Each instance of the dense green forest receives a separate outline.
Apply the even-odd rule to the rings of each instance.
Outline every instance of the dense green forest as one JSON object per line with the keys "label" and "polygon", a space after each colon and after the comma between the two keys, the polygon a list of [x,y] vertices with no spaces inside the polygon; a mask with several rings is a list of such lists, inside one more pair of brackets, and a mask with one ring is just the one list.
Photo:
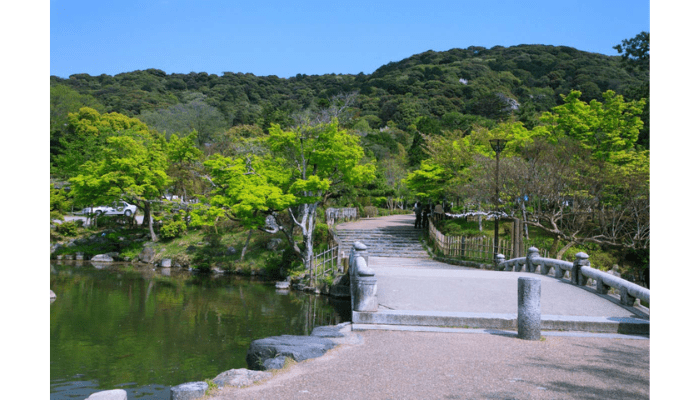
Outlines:
{"label": "dense green forest", "polygon": [[[306,207],[304,217],[329,206],[385,207],[408,206],[417,200],[447,203],[463,211],[488,209],[491,203],[553,235],[555,253],[583,243],[648,251],[649,84],[648,33],[643,33],[614,47],[622,56],[606,56],[562,46],[531,45],[485,48],[475,46],[441,52],[428,51],[382,66],[369,75],[298,75],[289,78],[225,72],[221,76],[207,73],[169,74],[157,69],[98,76],[75,74],[66,79],[51,76],[51,172],[53,181],[70,181],[75,193],[72,202],[86,204],[130,193],[130,199],[148,216],[150,199],[168,193],[202,200],[209,208],[191,216],[201,225],[226,216],[249,229],[260,229],[272,211],[290,209],[290,219],[296,221],[290,207]],[[501,199],[493,199],[493,155],[487,143],[492,138],[509,139],[502,166]],[[305,242],[294,250],[308,261],[314,228],[313,223],[303,228]],[[168,226],[173,235],[188,228],[175,217]]]}
{"label": "dense green forest", "polygon": [[[340,123],[350,128],[355,126],[369,134],[385,126],[397,131],[366,140],[368,146],[380,152],[395,150],[396,144],[410,145],[415,133],[416,119],[425,117],[423,130],[458,129],[469,131],[474,124],[492,126],[499,121],[513,118],[531,128],[536,122],[536,114],[563,103],[560,96],[574,89],[582,91],[582,101],[602,100],[602,93],[610,89],[633,101],[645,96],[639,90],[649,79],[648,70],[626,70],[620,58],[585,52],[564,46],[522,45],[507,48],[499,46],[489,49],[475,46],[441,52],[428,51],[381,67],[371,74],[343,75],[330,74],[309,76],[301,74],[286,79],[273,76],[258,77],[252,74],[225,72],[220,76],[206,73],[169,74],[157,69],[128,72],[113,76],[76,74],[67,79],[51,76],[51,124],[52,156],[58,153],[68,112],[76,112],[83,104],[104,112],[115,112],[138,118],[154,128],[170,133],[186,133],[196,128],[201,144],[211,141],[216,134],[238,125],[256,125],[266,131],[273,122],[286,127],[294,125],[294,116],[306,111],[320,111],[329,107],[335,96],[357,93]],[[648,131],[642,131],[638,141],[648,147]]]}

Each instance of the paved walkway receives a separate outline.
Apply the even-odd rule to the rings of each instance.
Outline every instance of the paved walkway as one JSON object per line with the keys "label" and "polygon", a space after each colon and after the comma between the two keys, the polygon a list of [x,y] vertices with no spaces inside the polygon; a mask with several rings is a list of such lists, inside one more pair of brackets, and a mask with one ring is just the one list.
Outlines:
{"label": "paved walkway", "polygon": [[569,337],[547,336],[541,341],[526,341],[502,334],[367,331],[359,333],[360,344],[342,346],[332,350],[322,357],[305,361],[280,372],[265,382],[242,389],[228,387],[217,391],[208,399],[491,399],[639,399],[650,398],[649,340],[639,340],[597,337]]}

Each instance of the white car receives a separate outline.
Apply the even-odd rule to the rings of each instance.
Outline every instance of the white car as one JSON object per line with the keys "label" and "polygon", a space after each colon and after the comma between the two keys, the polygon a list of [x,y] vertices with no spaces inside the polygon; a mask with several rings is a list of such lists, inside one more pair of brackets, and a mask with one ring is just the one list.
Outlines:
{"label": "white car", "polygon": [[98,217],[102,215],[123,215],[129,217],[136,213],[137,207],[129,204],[123,201],[117,201],[108,206],[88,207],[83,209],[82,212],[84,214],[94,214]]}

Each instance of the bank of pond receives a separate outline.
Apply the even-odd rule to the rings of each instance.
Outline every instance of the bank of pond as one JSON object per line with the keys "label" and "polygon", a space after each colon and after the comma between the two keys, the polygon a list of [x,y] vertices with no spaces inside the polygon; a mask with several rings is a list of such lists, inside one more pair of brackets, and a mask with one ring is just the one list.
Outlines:
{"label": "bank of pond", "polygon": [[101,265],[85,261],[62,261],[52,260],[50,285],[57,298],[51,300],[50,319],[50,384],[52,400],[84,399],[94,392],[112,389],[125,389],[129,399],[170,399],[170,387],[186,382],[201,381],[235,368],[246,368],[246,354],[252,340],[279,335],[309,335],[314,327],[350,321],[350,301],[294,291],[276,289],[275,282],[234,275],[204,273],[182,269],[162,269],[147,265],[115,263]]}

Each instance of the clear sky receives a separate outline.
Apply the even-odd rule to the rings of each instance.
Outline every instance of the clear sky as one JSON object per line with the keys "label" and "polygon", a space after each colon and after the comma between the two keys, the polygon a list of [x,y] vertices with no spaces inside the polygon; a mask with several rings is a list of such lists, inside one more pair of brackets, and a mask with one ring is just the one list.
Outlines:
{"label": "clear sky", "polygon": [[219,75],[223,72],[250,72],[258,76],[273,75],[286,78],[300,73],[310,75],[371,73],[381,66],[428,50],[441,51],[472,46],[484,46],[530,44],[566,45],[581,50],[611,55],[618,53],[611,47],[641,32],[650,30],[650,2],[642,0],[537,0],[533,1],[513,0],[485,1],[459,0],[316,1],[158,0],[85,1],[81,0],[52,0],[50,4],[50,74],[65,78],[76,73],[112,75],[142,69],[157,68],[169,73],[205,72]]}

